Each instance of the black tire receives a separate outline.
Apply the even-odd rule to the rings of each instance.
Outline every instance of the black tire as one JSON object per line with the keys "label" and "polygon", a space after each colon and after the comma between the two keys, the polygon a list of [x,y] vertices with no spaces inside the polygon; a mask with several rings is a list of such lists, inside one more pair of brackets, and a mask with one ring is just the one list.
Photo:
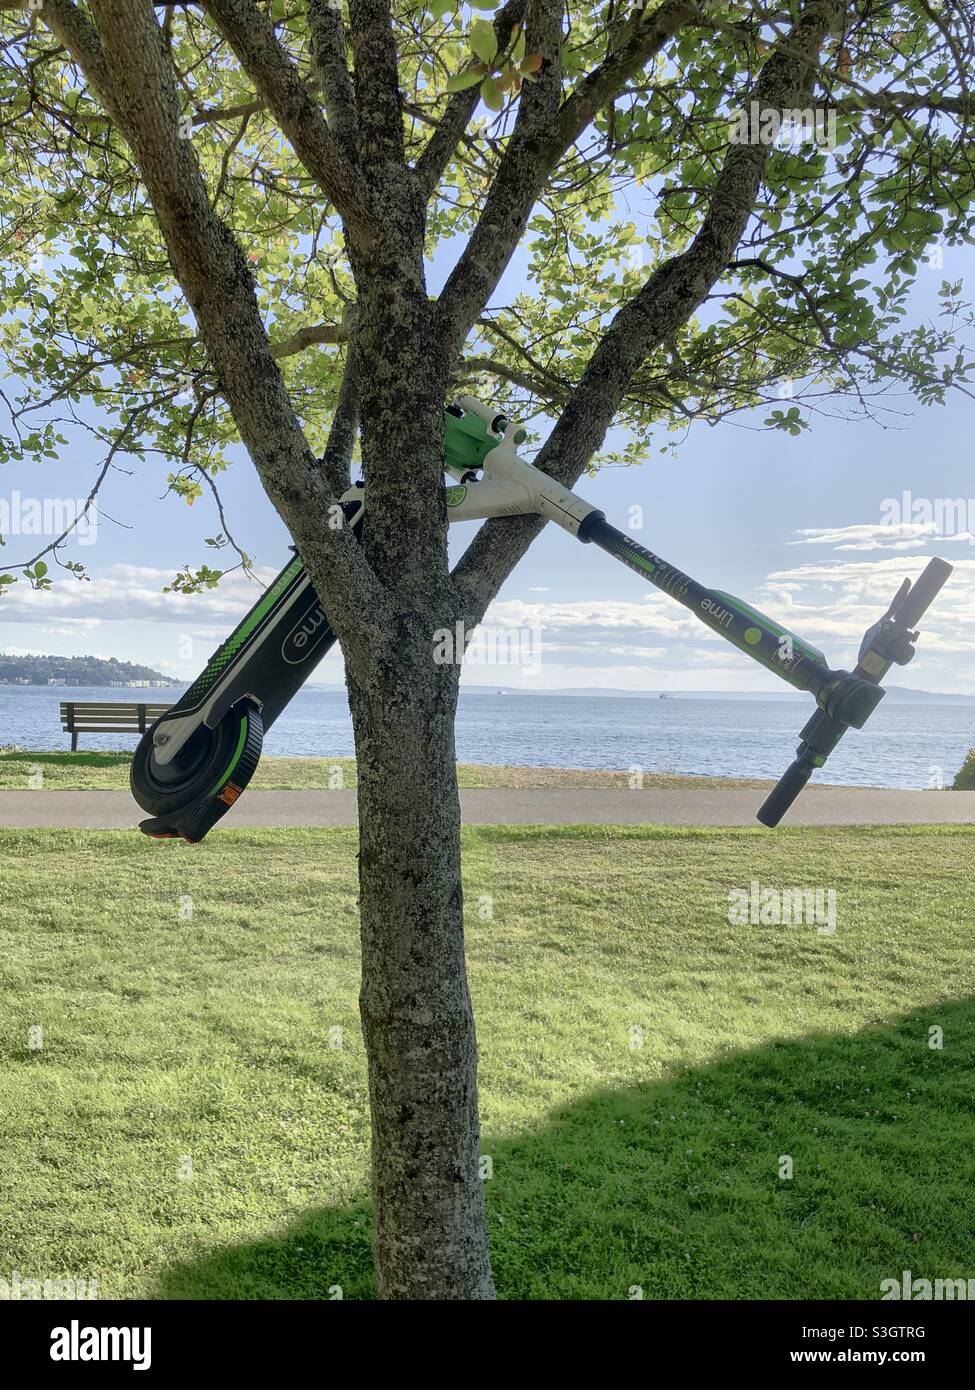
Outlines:
{"label": "black tire", "polygon": [[241,702],[228,712],[215,729],[200,726],[170,763],[163,765],[157,763],[154,755],[153,734],[160,720],[144,734],[135,752],[130,772],[130,787],[138,805],[154,816],[168,816],[217,792],[236,770],[235,782],[243,789],[249,780],[259,758],[263,731],[258,711],[246,702]]}

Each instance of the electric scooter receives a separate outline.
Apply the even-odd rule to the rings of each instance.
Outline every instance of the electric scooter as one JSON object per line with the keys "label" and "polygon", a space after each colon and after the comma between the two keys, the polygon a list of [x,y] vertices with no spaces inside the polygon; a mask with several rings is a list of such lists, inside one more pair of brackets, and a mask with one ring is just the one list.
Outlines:
{"label": "electric scooter", "polygon": [[[444,490],[450,521],[534,514],[551,520],[584,543],[596,545],[693,613],[705,625],[795,688],[813,694],[818,708],[802,730],[796,757],[758,811],[759,822],[776,827],[816,769],[822,767],[848,728],[862,728],[885,694],[880,682],[893,664],[906,664],[915,656],[916,625],[950,575],[952,566],[933,558],[914,584],[905,579],[885,614],[865,633],[854,671],[832,670],[822,652],[735,596],[704,586],[611,525],[600,511],[519,456],[516,449],[528,435],[516,423],[472,398],[462,397],[444,411],[444,471],[454,482]],[[264,735],[337,639],[300,558],[294,556],[175,705],[151,726],[139,743],[131,768],[131,789],[138,804],[151,815],[139,827],[149,836],[199,842],[242,794],[258,765]],[[346,525],[361,533],[367,493],[360,482],[340,499]]]}

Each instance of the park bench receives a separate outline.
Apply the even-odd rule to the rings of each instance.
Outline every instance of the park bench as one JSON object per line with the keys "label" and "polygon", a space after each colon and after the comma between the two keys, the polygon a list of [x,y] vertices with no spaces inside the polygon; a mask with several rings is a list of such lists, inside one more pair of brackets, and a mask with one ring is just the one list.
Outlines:
{"label": "park bench", "polygon": [[136,703],[82,702],[67,701],[60,703],[60,716],[63,731],[71,734],[71,751],[77,751],[79,733],[143,733],[155,720],[172,707],[169,703]]}

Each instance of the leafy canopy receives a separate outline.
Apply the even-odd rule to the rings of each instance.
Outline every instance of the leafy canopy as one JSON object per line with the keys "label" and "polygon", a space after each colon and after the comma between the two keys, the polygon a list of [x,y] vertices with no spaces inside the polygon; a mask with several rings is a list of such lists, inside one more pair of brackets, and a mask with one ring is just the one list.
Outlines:
{"label": "leafy canopy", "polygon": [[[823,51],[810,100],[836,138],[777,141],[739,253],[698,313],[647,358],[631,383],[616,421],[633,432],[619,459],[634,463],[666,431],[769,403],[766,426],[798,434],[815,411],[870,412],[894,389],[933,403],[970,380],[971,359],[959,340],[972,319],[958,283],[943,285],[940,317],[913,323],[909,293],[923,259],[969,238],[973,177],[965,71],[973,45],[970,7],[925,0],[854,4]],[[126,456],[162,466],[174,497],[189,503],[213,492],[238,434],[176,279],[131,151],[38,10],[3,0],[0,16],[0,178],[0,350],[4,359],[1,459],[57,459],[67,430],[87,429],[98,443],[95,486]],[[531,218],[522,258],[481,316],[456,367],[456,386],[484,394],[523,418],[557,417],[611,318],[662,262],[688,246],[712,201],[717,176],[770,47],[792,21],[791,4],[750,5],[706,2],[657,57],[607,104],[556,166]],[[355,291],[338,215],[298,159],[207,14],[187,5],[158,10],[183,99],[181,135],[192,141],[214,206],[245,248],[276,357],[313,449],[323,449],[345,369],[347,328]],[[478,87],[478,106],[428,207],[427,248],[435,279],[441,279],[476,222],[511,132],[523,85],[535,80],[541,61],[519,23],[497,40],[495,0],[398,0],[393,4],[408,155],[417,158],[454,93]],[[646,22],[656,7],[568,2],[563,55],[563,90],[583,81],[632,25]],[[302,0],[273,0],[263,8],[310,88],[318,90],[307,9]],[[221,570],[182,571],[173,588],[216,583]],[[30,584],[50,584],[47,564],[36,556],[25,573]],[[212,547],[226,548],[231,532],[222,513]],[[52,550],[61,564],[69,536]]]}

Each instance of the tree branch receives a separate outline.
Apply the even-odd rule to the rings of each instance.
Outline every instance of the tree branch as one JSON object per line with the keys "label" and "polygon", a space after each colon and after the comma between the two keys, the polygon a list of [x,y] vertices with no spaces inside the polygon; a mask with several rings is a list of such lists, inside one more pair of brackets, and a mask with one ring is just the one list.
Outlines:
{"label": "tree branch", "polygon": [[257,97],[256,99],[230,107],[222,108],[217,107],[198,110],[192,117],[192,123],[194,127],[249,116],[267,110],[266,102]]}
{"label": "tree branch", "polygon": [[969,95],[953,96],[935,91],[920,93],[901,91],[881,91],[873,93],[867,92],[831,102],[839,113],[860,112],[898,113],[922,111],[939,112],[966,117],[975,115],[975,98]]}
{"label": "tree branch", "polygon": [[346,57],[346,39],[341,10],[330,0],[309,0],[308,21],[316,73],[320,82],[328,125],[348,160],[353,162],[357,156],[358,122],[354,94]]}
{"label": "tree branch", "polygon": [[[849,355],[859,355],[891,376],[898,376],[914,385],[940,386],[944,384],[941,379],[928,373],[904,371],[883,358],[881,354],[858,342],[839,346],[824,320],[814,297],[801,275],[790,273],[766,261],[762,257],[739,259],[730,263],[727,269],[734,270],[752,268],[760,269],[771,278],[780,279],[791,285],[801,297],[827,348],[839,359]],[[975,395],[959,383],[955,383],[956,388],[970,398],[975,399]]]}
{"label": "tree branch", "polygon": [[[87,18],[71,0],[46,0],[41,15],[43,21],[81,69],[99,100],[116,124],[121,125],[111,73],[97,31]],[[0,0],[0,4],[5,8],[15,8],[8,0]]]}
{"label": "tree branch", "polygon": [[596,113],[660,52],[665,44],[688,22],[701,16],[697,0],[665,4],[629,31],[628,36],[611,51],[603,63],[581,81],[562,105],[555,140],[563,150],[568,149],[592,120]]}
{"label": "tree branch", "polygon": [[[480,99],[479,85],[453,93],[434,131],[414,165],[414,169],[425,203],[431,197],[446,170],[453,155],[462,140]],[[526,0],[509,0],[494,18],[494,30],[500,52],[507,46],[513,25],[523,22]]]}
{"label": "tree branch", "polygon": [[126,419],[113,439],[106,457],[103,461],[95,480],[82,507],[69,524],[56,538],[24,562],[8,563],[7,568],[23,570],[30,568],[46,555],[52,553],[57,560],[57,552],[71,534],[87,517],[110,470],[114,465],[117,454],[126,452],[125,443],[136,422],[144,416],[146,408],[142,407],[134,410]]}
{"label": "tree branch", "polygon": [[[741,144],[731,148],[716,182],[709,210],[688,249],[655,268],[639,293],[619,310],[593,354],[567,406],[536,459],[536,465],[571,488],[599,448],[633,376],[647,355],[676,332],[702,303],[731,260],[753,210],[769,154],[769,146]],[[454,577],[469,623],[478,623],[499,588],[545,524],[539,517],[486,522],[455,568]],[[816,57],[843,0],[809,0],[789,35],[790,52],[775,49],[761,71],[753,93],[761,109],[783,110],[802,105],[802,96],[808,92]]]}
{"label": "tree branch", "polygon": [[698,14],[697,0],[669,0],[651,16],[642,20],[622,44],[578,86],[554,116],[523,90],[515,129],[503,155],[477,225],[445,285],[436,308],[436,323],[445,336],[451,355],[457,355],[475,319],[486,304],[524,234],[531,211],[558,160],[588,125],[596,111],[665,45],[681,26]]}
{"label": "tree branch", "polygon": [[345,325],[318,324],[300,328],[287,338],[274,344],[271,349],[271,354],[276,361],[298,354],[313,345],[336,345],[348,341],[348,332]]}
{"label": "tree branch", "polygon": [[217,510],[222,535],[240,559],[240,566],[249,577],[253,578],[253,569],[250,557],[237,542],[229,525],[221,494],[211,473],[202,463],[193,461],[191,456],[196,424],[209,403],[217,394],[215,389],[201,394],[192,411],[186,425],[182,458],[182,462],[185,468],[191,469],[202,476],[208,487]]}
{"label": "tree branch", "polygon": [[360,363],[354,337],[350,337],[346,359],[346,366],[322,461],[322,468],[328,482],[336,496],[340,496],[350,487],[352,455],[358,431],[361,401]]}
{"label": "tree branch", "polygon": [[391,19],[390,0],[349,0],[350,32],[353,57],[353,79],[359,124],[358,151],[364,165],[373,167],[385,164],[403,165],[404,159],[402,105],[396,48]]}
{"label": "tree branch", "polygon": [[481,374],[493,375],[521,388],[550,405],[563,404],[571,397],[571,386],[548,375],[540,377],[491,357],[475,356],[462,359],[456,366],[453,375],[454,381],[462,381]]}
{"label": "tree branch", "polygon": [[373,212],[363,178],[345,154],[336,135],[328,127],[320,109],[295,66],[279,42],[269,19],[252,0],[202,0],[203,7],[217,26],[300,159],[346,222],[353,240],[366,249],[378,239],[378,221]]}
{"label": "tree branch", "polygon": [[365,594],[379,599],[379,587],[354,539],[344,531],[310,524],[312,517],[322,517],[333,500],[300,427],[279,374],[259,312],[253,282],[242,249],[211,206],[191,141],[179,138],[179,95],[150,0],[91,0],[94,18],[114,84],[114,98],[121,128],[135,154],[178,279],[193,310],[239,430],[267,492],[316,574],[325,577],[323,596],[334,612],[338,632],[353,631]]}

